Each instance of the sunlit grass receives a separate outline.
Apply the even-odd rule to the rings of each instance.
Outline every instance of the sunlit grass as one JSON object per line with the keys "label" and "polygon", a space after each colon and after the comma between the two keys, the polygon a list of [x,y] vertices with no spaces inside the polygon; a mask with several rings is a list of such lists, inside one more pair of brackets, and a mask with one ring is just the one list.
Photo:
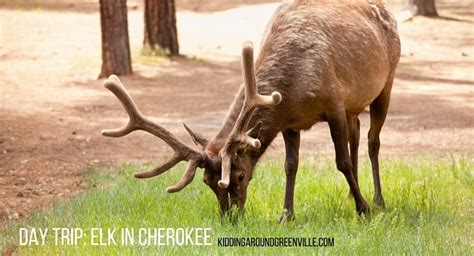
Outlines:
{"label": "sunlit grass", "polygon": [[[399,254],[452,255],[472,255],[473,236],[472,232],[474,183],[474,164],[469,157],[449,157],[440,159],[428,158],[384,160],[381,164],[382,182],[387,209],[383,210],[372,205],[372,214],[364,218],[358,216],[355,211],[353,200],[347,197],[348,187],[342,174],[336,171],[332,159],[304,159],[301,163],[297,179],[295,202],[296,220],[282,225],[277,222],[282,209],[285,182],[281,159],[267,159],[258,166],[250,186],[245,215],[236,225],[219,218],[216,197],[200,180],[202,174],[197,175],[195,182],[178,194],[166,194],[164,188],[178,180],[183,170],[184,164],[160,177],[144,181],[133,178],[131,174],[141,168],[125,165],[115,170],[93,170],[90,179],[91,190],[69,201],[57,203],[51,208],[36,214],[24,222],[10,224],[0,234],[4,239],[2,247],[11,246],[21,254],[51,255],[59,253],[69,255],[98,255],[158,254],[166,253],[183,255],[241,254],[257,255],[262,254],[340,254],[373,255]],[[46,246],[18,246],[18,231],[20,227],[77,227],[86,230],[97,227],[105,229],[112,228],[171,227],[211,227],[212,246],[93,246],[89,245],[73,246],[58,246],[54,244],[54,237],[48,237]],[[217,247],[218,237],[335,237],[335,246],[322,248],[308,247],[290,248],[268,247]],[[373,195],[372,177],[368,163],[362,163],[360,170],[360,183],[363,194],[369,202]]]}
{"label": "sunlit grass", "polygon": [[170,62],[170,58],[168,54],[164,51],[157,48],[156,50],[146,46],[141,45],[136,47],[132,48],[131,53],[132,63],[136,64],[151,65],[157,65]]}

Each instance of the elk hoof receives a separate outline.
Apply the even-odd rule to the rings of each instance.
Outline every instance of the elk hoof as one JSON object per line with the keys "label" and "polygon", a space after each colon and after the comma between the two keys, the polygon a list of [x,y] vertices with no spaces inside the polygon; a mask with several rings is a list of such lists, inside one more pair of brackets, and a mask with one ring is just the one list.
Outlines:
{"label": "elk hoof", "polygon": [[384,209],[386,209],[385,203],[383,197],[380,195],[375,195],[373,199],[374,204],[375,204],[381,208]]}
{"label": "elk hoof", "polygon": [[294,212],[292,211],[290,211],[286,209],[285,208],[279,220],[280,225],[281,224],[289,221],[293,221],[294,219]]}
{"label": "elk hoof", "polygon": [[370,214],[370,209],[367,203],[365,202],[363,202],[359,205],[356,206],[358,214],[362,216],[363,215],[368,216],[366,215]]}

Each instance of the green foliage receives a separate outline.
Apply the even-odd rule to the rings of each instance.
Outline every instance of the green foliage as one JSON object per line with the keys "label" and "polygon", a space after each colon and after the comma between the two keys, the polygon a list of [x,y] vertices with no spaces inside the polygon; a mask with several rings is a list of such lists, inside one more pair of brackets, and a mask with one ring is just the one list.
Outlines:
{"label": "green foliage", "polygon": [[[474,183],[474,165],[471,158],[446,159],[420,158],[414,159],[394,159],[381,162],[381,171],[383,190],[388,209],[383,210],[372,205],[372,214],[367,217],[359,217],[356,213],[353,200],[348,197],[348,187],[344,178],[335,168],[332,159],[303,159],[298,173],[295,200],[296,221],[280,224],[277,221],[282,210],[285,183],[282,162],[268,159],[258,166],[250,187],[245,216],[236,223],[220,219],[215,195],[200,180],[201,173],[191,185],[178,194],[166,194],[165,187],[176,182],[186,166],[180,165],[157,179],[139,180],[133,178],[132,173],[141,168],[124,165],[117,170],[92,170],[90,178],[91,190],[67,202],[60,202],[20,223],[12,223],[0,232],[0,236],[4,238],[3,248],[14,245],[20,254],[47,255],[57,254],[88,255],[170,254],[189,255],[244,254],[251,255],[312,254],[399,255],[403,254],[446,255],[472,255],[473,236],[472,232]],[[108,228],[211,227],[212,246],[83,246],[56,246],[51,241],[45,246],[18,246],[18,231],[19,227],[79,227],[85,230],[95,227]],[[335,247],[295,247],[291,248],[269,247],[217,247],[218,237],[335,237]],[[369,202],[373,194],[371,169],[366,161],[360,168],[360,183],[363,194]]]}

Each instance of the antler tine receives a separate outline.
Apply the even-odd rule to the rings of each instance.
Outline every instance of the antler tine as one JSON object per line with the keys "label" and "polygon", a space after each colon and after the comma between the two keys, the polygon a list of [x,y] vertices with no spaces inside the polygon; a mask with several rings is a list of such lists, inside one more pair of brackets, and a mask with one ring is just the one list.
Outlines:
{"label": "antler tine", "polygon": [[136,178],[149,178],[160,174],[170,169],[181,161],[185,160],[189,161],[188,167],[185,173],[179,182],[174,186],[166,190],[169,192],[176,192],[180,190],[190,183],[194,177],[194,174],[201,161],[204,157],[203,153],[195,150],[183,143],[171,133],[159,125],[146,118],[138,109],[136,105],[117,76],[111,75],[104,83],[104,87],[110,90],[118,99],[122,104],[129,116],[129,122],[121,128],[101,131],[101,135],[112,137],[119,137],[124,136],[135,130],[144,130],[160,138],[174,150],[174,154],[167,162],[160,166],[148,171],[138,173],[134,174]]}
{"label": "antler tine", "polygon": [[170,169],[178,163],[183,160],[184,160],[180,155],[175,153],[172,157],[172,158],[162,165],[151,170],[146,171],[137,173],[134,174],[135,177],[143,179],[144,178],[148,178],[156,176]]}
{"label": "antler tine", "polygon": [[249,109],[259,106],[276,105],[280,103],[282,98],[280,92],[275,91],[269,96],[264,95],[260,95],[257,90],[255,78],[254,69],[253,46],[251,42],[248,41],[244,43],[242,53],[242,67],[245,86],[245,96],[246,98],[244,106],[245,106]]}
{"label": "antler tine", "polygon": [[232,161],[231,157],[229,154],[223,153],[225,154],[221,155],[222,161],[222,165],[221,178],[218,182],[218,186],[225,189],[226,188],[229,186],[230,182],[231,160]]}
{"label": "antler tine", "polygon": [[180,180],[173,186],[168,187],[166,188],[166,192],[171,193],[179,192],[180,191],[190,183],[191,183],[194,178],[196,171],[196,170],[199,165],[198,161],[192,160],[188,163],[186,170]]}
{"label": "antler tine", "polygon": [[[190,160],[186,169],[184,173],[178,182],[174,185],[166,188],[166,192],[171,193],[179,192],[190,183],[191,183],[194,178],[197,167],[199,167],[199,162],[196,160]],[[148,171],[136,173],[133,175],[137,178],[149,178],[160,174],[168,170],[184,159],[182,159],[179,155],[175,154],[169,161],[162,165],[154,169]]]}
{"label": "antler tine", "polygon": [[130,118],[129,122],[125,125],[121,127],[116,129],[112,129],[102,130],[101,133],[103,136],[114,137],[119,137],[124,136],[137,129],[136,125],[137,119],[143,119],[143,116],[138,109],[135,104],[133,100],[130,96],[126,91],[123,85],[119,79],[116,75],[111,75],[104,83],[104,87],[110,90],[119,100],[122,104],[124,108],[127,112]]}

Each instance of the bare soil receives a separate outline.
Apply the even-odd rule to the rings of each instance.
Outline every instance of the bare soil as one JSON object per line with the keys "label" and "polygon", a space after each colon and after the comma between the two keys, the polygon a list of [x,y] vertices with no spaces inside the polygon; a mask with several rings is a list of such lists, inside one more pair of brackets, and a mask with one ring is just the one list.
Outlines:
{"label": "bare soil", "polygon": [[[112,94],[101,86],[103,81],[96,79],[100,69],[100,34],[99,13],[84,5],[95,5],[89,1],[72,1],[73,5],[55,9],[48,5],[57,6],[68,1],[23,1],[21,5],[0,1],[0,97],[0,225],[29,216],[31,212],[54,201],[74,196],[86,188],[84,177],[91,168],[97,166],[115,166],[127,161],[138,164],[149,161],[160,161],[172,152],[164,143],[147,134],[138,132],[121,139],[103,138],[99,133],[102,128],[114,128],[126,122],[127,115]],[[251,39],[257,44],[265,24],[276,4],[268,4],[247,6],[245,1],[182,1],[178,1],[179,36],[182,52],[187,56],[170,60],[141,56],[142,16],[140,1],[129,13],[129,25],[135,74],[122,79],[144,113],[170,130],[186,142],[191,143],[181,124],[185,123],[210,137],[217,131],[241,81],[239,50],[242,40]],[[407,155],[434,155],[448,152],[471,156],[473,152],[474,39],[473,20],[474,4],[460,1],[442,1],[438,7],[443,18],[433,19],[420,17],[398,25],[402,41],[402,56],[395,82],[390,110],[382,135],[381,157]],[[327,125],[323,122],[303,134],[302,150],[305,155],[333,156],[333,149]],[[367,155],[365,134],[368,130],[368,113],[362,113],[361,159]],[[283,156],[283,142],[279,137],[267,154]]]}

